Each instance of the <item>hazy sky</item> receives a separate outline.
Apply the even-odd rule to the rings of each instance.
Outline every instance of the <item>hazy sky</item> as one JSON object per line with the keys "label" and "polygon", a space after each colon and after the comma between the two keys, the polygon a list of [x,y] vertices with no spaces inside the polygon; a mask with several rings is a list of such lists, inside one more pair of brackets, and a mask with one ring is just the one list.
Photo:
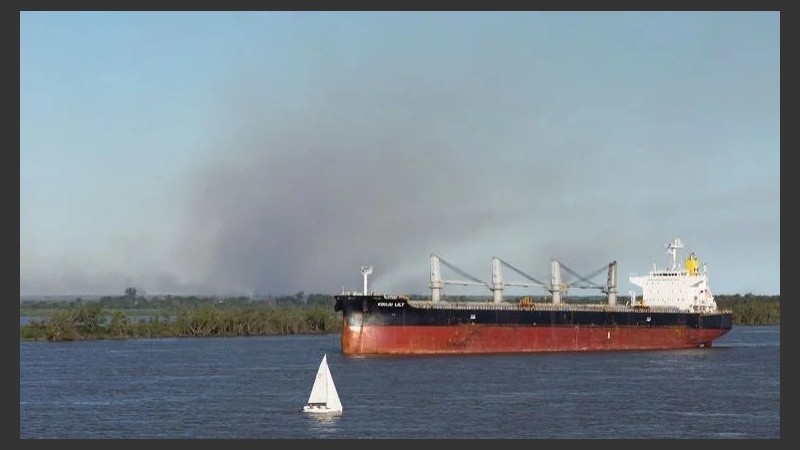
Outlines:
{"label": "hazy sky", "polygon": [[[529,13],[181,12],[22,12],[20,22],[20,294],[120,294],[130,285],[146,293],[286,294],[300,291],[326,293],[361,289],[360,265],[373,264],[372,289],[392,293],[428,293],[430,253],[488,282],[495,254],[538,279],[548,280],[551,256],[586,275],[617,259],[620,296],[637,289],[627,278],[668,264],[665,244],[677,236],[708,265],[712,293],[780,294],[780,17],[778,12],[533,12]],[[484,293],[480,288],[447,288],[444,293]],[[523,281],[508,270],[507,281]],[[575,294],[593,295],[600,292],[573,290]]]}

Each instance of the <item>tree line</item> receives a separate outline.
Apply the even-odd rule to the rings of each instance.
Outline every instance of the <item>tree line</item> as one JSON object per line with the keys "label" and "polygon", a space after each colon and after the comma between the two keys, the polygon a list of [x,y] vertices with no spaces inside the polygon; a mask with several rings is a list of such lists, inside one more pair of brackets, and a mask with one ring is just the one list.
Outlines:
{"label": "tree line", "polygon": [[[177,337],[239,336],[323,333],[335,333],[341,330],[341,313],[333,312],[334,296],[326,294],[306,294],[302,292],[280,297],[227,297],[167,296],[151,297],[137,296],[135,289],[128,288],[123,296],[109,296],[94,300],[75,299],[70,301],[26,300],[20,302],[20,315],[38,317],[20,328],[20,338],[24,340],[65,340]],[[720,309],[732,311],[734,325],[780,325],[780,297],[749,294],[717,295],[715,299]],[[475,301],[472,297],[457,296],[445,298],[445,301]],[[547,298],[533,298],[537,302],[549,302]],[[424,296],[411,296],[422,301]],[[588,301],[604,301],[599,297]],[[519,299],[509,298],[513,303]]]}
{"label": "tree line", "polygon": [[734,295],[719,295],[715,296],[715,300],[719,308],[732,311],[733,324],[748,325],[780,325],[780,296],[753,295],[751,292],[743,295],[738,294]]}
{"label": "tree line", "polygon": [[124,295],[116,296],[103,296],[95,300],[78,297],[72,300],[32,299],[21,300],[20,309],[22,314],[33,316],[42,311],[57,310],[68,308],[72,306],[89,305],[99,303],[104,309],[159,310],[175,311],[191,307],[214,305],[236,306],[240,307],[261,306],[332,306],[334,301],[333,296],[326,294],[305,294],[302,290],[292,295],[274,296],[202,296],[190,295],[186,296],[168,295],[145,296],[138,294],[136,289],[130,287],[125,290]]}
{"label": "tree line", "polygon": [[77,340],[176,337],[248,336],[331,333],[341,331],[341,313],[334,313],[333,308],[316,305],[302,307],[288,306],[256,307],[205,305],[187,307],[179,310],[173,314],[166,310],[145,317],[132,315],[122,310],[106,310],[100,303],[75,305],[55,311],[43,318],[20,326],[20,340],[72,341]]}

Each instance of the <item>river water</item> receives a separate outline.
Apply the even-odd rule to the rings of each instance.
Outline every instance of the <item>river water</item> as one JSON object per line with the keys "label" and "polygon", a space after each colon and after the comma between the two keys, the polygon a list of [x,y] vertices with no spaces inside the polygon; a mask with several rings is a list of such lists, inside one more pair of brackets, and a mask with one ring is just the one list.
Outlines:
{"label": "river water", "polygon": [[[20,342],[20,438],[251,438],[255,439],[314,438],[496,438],[549,439],[644,438],[780,438],[780,327],[736,327],[711,348],[691,350],[460,356],[346,357],[340,353],[339,335],[276,336],[272,337],[143,339],[78,342]],[[342,415],[316,418],[300,411],[310,392],[320,360],[325,353],[344,408]]]}

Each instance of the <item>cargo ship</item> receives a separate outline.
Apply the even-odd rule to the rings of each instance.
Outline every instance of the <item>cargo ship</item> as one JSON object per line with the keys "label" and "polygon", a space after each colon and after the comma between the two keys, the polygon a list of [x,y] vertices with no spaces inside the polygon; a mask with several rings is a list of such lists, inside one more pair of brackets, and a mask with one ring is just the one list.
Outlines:
{"label": "cargo ship", "polygon": [[[616,260],[609,264],[607,282],[602,290],[606,297],[599,302],[574,303],[561,300],[570,285],[561,281],[561,272],[564,268],[559,261],[551,258],[551,283],[542,283],[498,258],[493,258],[492,283],[485,283],[459,270],[435,255],[431,254],[431,299],[413,300],[408,296],[368,293],[368,279],[373,267],[362,267],[363,292],[343,292],[335,297],[334,311],[342,311],[341,352],[346,355],[468,354],[579,351],[654,350],[707,347],[732,329],[732,312],[719,310],[709,288],[707,269],[693,252],[684,260],[681,268],[677,263],[677,251],[684,246],[679,238],[666,246],[672,263],[668,268],[657,269],[655,264],[647,276],[630,275],[629,281],[642,289],[641,297],[632,293],[626,302],[618,302],[616,284]],[[492,291],[494,297],[481,301],[454,302],[443,300],[441,295],[444,284],[483,284]],[[502,300],[505,286],[530,286],[543,285],[550,295],[541,298],[539,302],[527,297],[511,302]],[[441,265],[445,264],[471,281],[449,281],[441,279]],[[504,282],[501,270],[505,265],[527,279],[525,283]],[[591,286],[589,278],[569,270],[575,277],[576,285]]]}

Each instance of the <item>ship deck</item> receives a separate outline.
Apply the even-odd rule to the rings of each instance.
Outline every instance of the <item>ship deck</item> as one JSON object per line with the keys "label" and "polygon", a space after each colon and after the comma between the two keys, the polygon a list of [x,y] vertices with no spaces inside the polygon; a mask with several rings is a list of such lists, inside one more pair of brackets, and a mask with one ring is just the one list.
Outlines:
{"label": "ship deck", "polygon": [[[425,309],[460,309],[483,310],[540,311],[578,311],[601,312],[628,312],[632,313],[651,312],[676,313],[681,312],[688,312],[672,307],[636,307],[625,305],[591,304],[565,304],[537,303],[525,305],[510,303],[478,302],[448,302],[444,301],[436,302],[421,300],[408,300],[407,303],[414,308]],[[722,313],[725,311],[717,311],[717,313]]]}
{"label": "ship deck", "polygon": [[[484,301],[475,301],[457,302],[444,300],[436,302],[429,300],[411,300],[405,295],[372,294],[387,300],[400,300],[404,301],[413,308],[430,310],[434,309],[441,310],[478,310],[501,311],[548,311],[571,312],[583,311],[588,312],[631,313],[649,312],[654,313],[680,313],[699,314],[697,312],[685,310],[675,307],[632,305],[610,305],[606,303],[562,303],[558,304],[548,303],[534,303],[524,304],[507,302],[497,303],[490,300]],[[711,312],[699,312],[702,315],[731,314],[732,310],[718,310]],[[364,294],[347,292],[341,295],[349,297],[359,297]]]}

